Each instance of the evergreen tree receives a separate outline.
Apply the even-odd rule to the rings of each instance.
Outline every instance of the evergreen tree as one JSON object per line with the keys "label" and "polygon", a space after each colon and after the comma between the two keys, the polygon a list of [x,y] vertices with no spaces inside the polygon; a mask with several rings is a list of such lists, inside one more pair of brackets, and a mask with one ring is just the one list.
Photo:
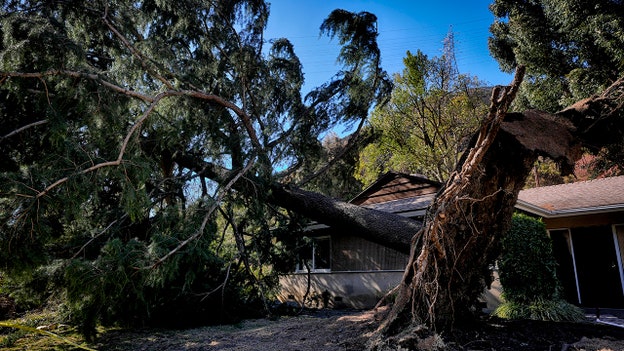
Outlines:
{"label": "evergreen tree", "polygon": [[489,43],[491,53],[505,71],[510,72],[519,64],[526,65],[527,75],[521,95],[522,101],[528,107],[554,112],[574,102],[601,91],[617,79],[624,68],[624,55],[621,48],[624,43],[624,7],[621,2],[603,0],[590,2],[571,0],[560,1],[554,0],[520,1],[496,0],[490,7],[496,19],[490,29],[492,34]]}
{"label": "evergreen tree", "polygon": [[[587,98],[604,90],[619,77],[624,69],[624,22],[624,4],[620,1],[599,0],[595,1],[559,0],[495,0],[490,8],[496,19],[490,28],[492,36],[489,40],[490,52],[504,71],[510,72],[518,65],[526,65],[527,75],[515,103],[518,110],[535,108],[553,113],[577,101]],[[597,174],[608,169],[622,173],[624,156],[624,134],[610,133],[609,147],[603,148],[604,143],[598,142],[585,145],[590,152],[597,156],[595,167]],[[587,134],[592,133],[592,128],[599,130],[605,126],[595,126],[587,129]],[[601,123],[614,123],[609,120]]]}
{"label": "evergreen tree", "polygon": [[[341,200],[348,201],[361,192],[363,188],[363,184],[355,177],[360,151],[365,145],[369,144],[373,137],[371,128],[364,127],[360,132],[340,138],[334,131],[329,133],[321,140],[322,151],[315,165],[314,158],[307,162],[301,174],[308,174],[305,179],[298,180],[298,184],[306,184],[306,188]],[[311,169],[306,172],[306,167]],[[314,172],[309,172],[314,168]]]}
{"label": "evergreen tree", "polygon": [[263,1],[248,0],[228,1],[3,1],[1,9],[0,74],[1,80],[0,149],[3,155],[0,165],[0,268],[12,278],[4,287],[15,295],[33,296],[28,289],[36,285],[38,296],[32,303],[55,297],[65,301],[69,314],[90,337],[97,322],[126,324],[214,322],[228,320],[262,308],[262,301],[276,284],[275,273],[285,252],[283,245],[274,242],[278,227],[292,234],[299,228],[298,220],[268,204],[273,185],[284,183],[322,149],[318,136],[339,124],[361,124],[371,107],[385,99],[391,84],[380,67],[380,56],[376,41],[375,15],[336,10],[322,23],[321,31],[342,45],[340,60],[343,68],[331,81],[303,97],[301,91],[304,80],[301,64],[287,38],[265,39],[263,33],[269,18],[269,6]]}

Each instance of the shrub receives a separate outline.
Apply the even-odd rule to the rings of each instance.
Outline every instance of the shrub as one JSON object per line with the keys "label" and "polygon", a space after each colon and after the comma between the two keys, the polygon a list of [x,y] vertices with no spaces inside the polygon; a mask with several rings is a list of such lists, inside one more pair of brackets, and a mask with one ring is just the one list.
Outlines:
{"label": "shrub", "polygon": [[505,302],[494,311],[494,315],[504,318],[515,319],[530,319],[560,321],[578,321],[584,317],[583,312],[577,307],[563,300],[560,296],[560,285],[557,278],[556,271],[557,264],[553,254],[551,240],[547,234],[544,223],[540,220],[521,214],[515,214],[512,220],[512,226],[502,239],[502,253],[499,263],[499,273]]}
{"label": "shrub", "polygon": [[584,319],[584,314],[581,309],[561,299],[554,299],[548,300],[539,298],[529,303],[520,303],[512,301],[506,301],[497,308],[494,313],[498,317],[508,319],[527,319],[549,321],[579,321]]}

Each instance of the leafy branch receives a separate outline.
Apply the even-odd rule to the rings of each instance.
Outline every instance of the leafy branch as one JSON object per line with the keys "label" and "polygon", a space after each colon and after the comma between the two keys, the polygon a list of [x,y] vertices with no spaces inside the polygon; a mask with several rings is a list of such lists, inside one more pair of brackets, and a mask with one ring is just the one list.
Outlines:
{"label": "leafy branch", "polygon": [[60,341],[83,350],[92,351],[98,351],[83,345],[78,344],[69,339],[62,336],[43,329],[36,328],[23,325],[15,323],[7,322],[0,322],[0,327],[18,329],[31,333],[36,333],[44,335]]}
{"label": "leafy branch", "polygon": [[[253,145],[260,151],[261,145],[252,124],[251,118],[247,115],[245,111],[233,103],[217,95],[194,90],[168,90],[153,96],[126,89],[102,79],[101,77],[95,74],[65,70],[51,70],[44,72],[0,72],[0,77],[3,79],[11,77],[28,78],[35,78],[40,79],[51,76],[63,76],[86,79],[94,81],[115,92],[150,103],[148,107],[142,115],[130,129],[126,135],[121,145],[119,154],[116,160],[99,163],[71,175],[61,178],[33,196],[37,199],[48,194],[54,188],[66,182],[73,177],[86,174],[97,170],[101,168],[108,167],[118,166],[122,164],[124,155],[130,140],[137,130],[151,114],[157,106],[161,100],[170,97],[176,97],[185,96],[199,99],[211,102],[232,110],[242,121]],[[10,133],[2,138],[11,136],[27,128],[42,124],[47,123],[46,119],[23,127]]]}
{"label": "leafy branch", "polygon": [[236,175],[223,187],[218,190],[218,195],[214,198],[214,202],[206,214],[199,229],[191,236],[183,241],[177,246],[155,262],[151,267],[154,268],[166,261],[169,258],[192,241],[200,237],[203,233],[213,212],[217,209],[224,196],[229,192],[237,181],[246,173],[251,169],[254,164],[255,158],[252,158],[242,170],[238,171]]}

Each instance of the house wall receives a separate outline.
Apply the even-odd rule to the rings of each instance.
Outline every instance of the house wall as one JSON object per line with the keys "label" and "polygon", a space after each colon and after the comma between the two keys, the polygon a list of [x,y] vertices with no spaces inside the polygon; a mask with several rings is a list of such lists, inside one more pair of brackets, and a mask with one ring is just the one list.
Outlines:
{"label": "house wall", "polygon": [[[319,233],[331,237],[331,269],[327,272],[310,272],[310,289],[307,297],[304,302],[308,281],[308,273],[300,272],[282,275],[280,279],[280,290],[277,297],[279,301],[284,302],[292,300],[311,308],[323,307],[322,300],[323,292],[328,291],[329,297],[329,308],[347,308],[366,309],[374,307],[385,294],[400,283],[403,273],[408,261],[408,256],[397,251],[355,236],[331,236],[331,228]],[[487,310],[494,310],[501,302],[501,286],[496,272],[494,272],[495,280],[490,288],[485,290],[482,299]]]}
{"label": "house wall", "polygon": [[352,308],[361,309],[372,308],[390,290],[399,284],[408,261],[408,256],[397,251],[355,236],[343,236],[331,235],[331,228],[318,233],[331,236],[331,269],[327,272],[310,272],[310,290],[305,302],[304,298],[308,284],[308,272],[299,272],[280,276],[280,290],[277,298],[282,302],[293,300],[308,307],[322,307],[322,295],[326,290],[330,295],[330,308]]}
{"label": "house wall", "polygon": [[374,186],[368,189],[355,199],[351,201],[354,204],[362,206],[395,200],[421,196],[436,193],[439,189],[440,185],[434,182],[397,175],[392,179],[385,183]]}
{"label": "house wall", "polygon": [[[368,309],[373,308],[387,293],[401,282],[404,271],[355,272],[323,273],[310,273],[310,287],[308,298],[304,300],[308,283],[308,275],[304,273],[282,275],[279,280],[281,288],[277,297],[280,302],[293,301],[311,308],[319,308],[323,307],[334,308],[345,308]],[[486,310],[492,311],[502,303],[501,291],[502,291],[496,270],[494,274],[495,280],[489,289],[485,289],[481,299],[484,303]],[[328,306],[322,306],[322,295],[326,290],[330,297]]]}
{"label": "house wall", "polygon": [[558,275],[563,287],[563,294],[567,301],[587,307],[624,308],[624,272],[622,264],[622,252],[624,248],[624,232],[619,225],[624,223],[624,212],[613,212],[599,214],[546,219],[544,221],[553,241],[554,254],[558,264]]}
{"label": "house wall", "polygon": [[282,302],[293,300],[308,307],[323,307],[321,297],[326,290],[330,296],[328,308],[347,308],[368,309],[374,307],[379,300],[388,292],[400,283],[404,271],[378,271],[376,272],[360,272],[316,273],[310,274],[310,290],[305,302],[304,298],[308,283],[308,275],[304,273],[284,275],[280,277],[281,289],[277,298]]}
{"label": "house wall", "polygon": [[556,218],[546,218],[542,220],[548,229],[573,228],[578,227],[586,227],[593,226],[608,225],[620,223],[624,223],[624,212],[611,212],[607,213],[603,213],[591,215],[581,215]]}
{"label": "house wall", "polygon": [[331,272],[367,271],[398,270],[404,270],[408,261],[408,256],[397,251],[355,236],[332,236],[331,249]]}

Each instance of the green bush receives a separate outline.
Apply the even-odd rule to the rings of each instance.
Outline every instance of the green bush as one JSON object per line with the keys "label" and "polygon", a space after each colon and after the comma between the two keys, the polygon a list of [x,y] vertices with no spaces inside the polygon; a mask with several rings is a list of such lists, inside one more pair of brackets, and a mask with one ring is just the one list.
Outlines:
{"label": "green bush", "polygon": [[564,301],[560,296],[560,285],[557,278],[556,271],[557,264],[553,255],[552,244],[551,240],[542,221],[522,214],[515,214],[512,220],[512,226],[502,239],[502,253],[499,263],[499,273],[505,301],[494,311],[494,315],[504,318],[515,319],[530,319],[560,321],[577,321],[584,317],[583,312],[577,307]]}
{"label": "green bush", "polygon": [[[248,271],[234,245],[215,235],[218,226],[213,223],[207,225],[202,235],[172,256],[161,262],[157,261],[177,247],[180,242],[194,234],[198,228],[195,218],[181,216],[172,211],[169,217],[155,218],[143,232],[136,230],[136,224],[127,220],[123,226],[109,228],[107,240],[95,241],[78,255],[64,259],[51,260],[45,264],[29,269],[19,268],[4,270],[0,284],[0,293],[5,292],[14,298],[22,311],[54,304],[58,305],[62,322],[73,325],[88,339],[94,339],[97,325],[126,327],[139,326],[172,327],[180,328],[210,324],[236,322],[243,318],[260,316],[265,312],[259,285],[267,289],[276,285],[275,276],[270,272],[256,273]],[[254,248],[250,242],[250,259],[255,257]],[[252,263],[260,262],[255,258]]]}
{"label": "green bush", "polygon": [[561,299],[555,299],[547,300],[539,298],[529,303],[519,303],[511,301],[507,301],[502,304],[496,309],[494,314],[498,317],[509,319],[527,319],[549,321],[579,321],[584,319],[584,314],[581,309]]}
{"label": "green bush", "polygon": [[499,265],[500,280],[504,290],[505,298],[516,302],[529,304],[537,298],[552,299],[557,294],[558,282],[556,275],[556,262],[552,253],[552,243],[546,232],[545,226],[542,221],[520,214],[515,214],[512,220],[512,226],[502,239],[502,254]]}

